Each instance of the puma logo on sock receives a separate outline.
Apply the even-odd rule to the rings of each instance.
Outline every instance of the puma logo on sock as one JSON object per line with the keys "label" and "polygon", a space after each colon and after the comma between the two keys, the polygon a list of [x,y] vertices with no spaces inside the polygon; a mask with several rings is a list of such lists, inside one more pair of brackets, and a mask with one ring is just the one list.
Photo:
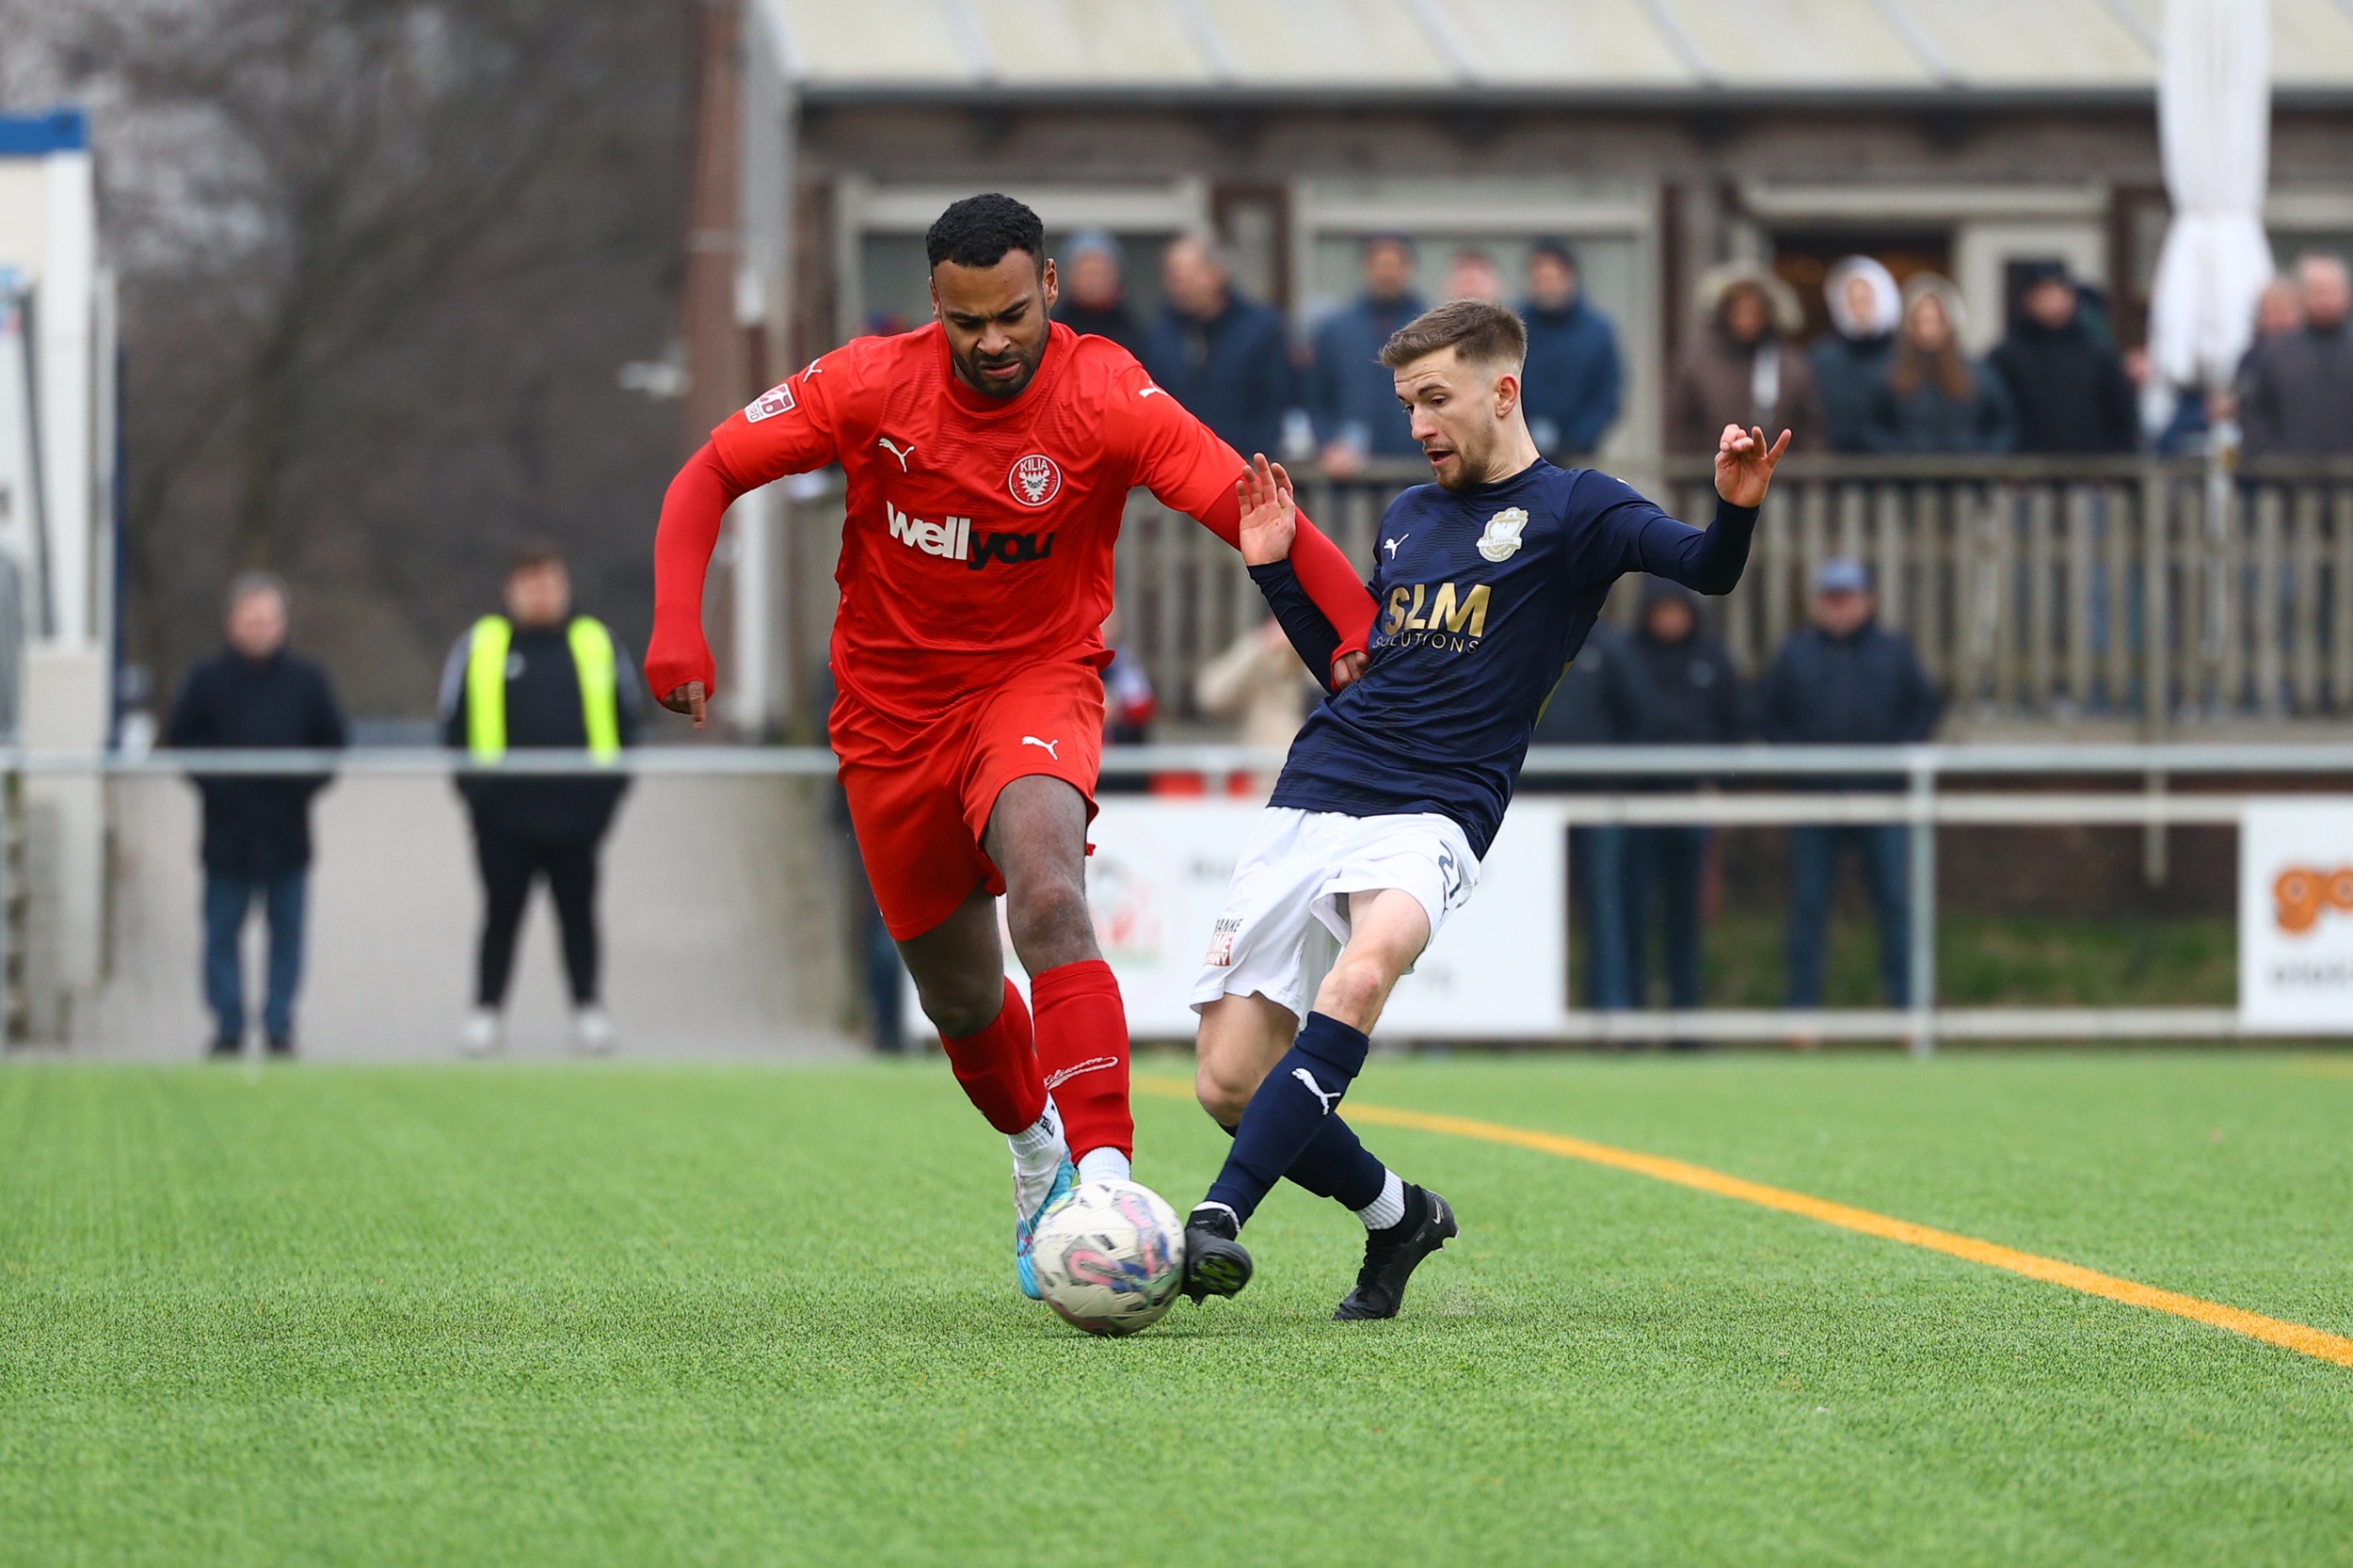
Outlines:
{"label": "puma logo on sock", "polygon": [[1324,1114],[1329,1115],[1333,1106],[1341,1096],[1343,1091],[1325,1092],[1313,1075],[1305,1067],[1294,1067],[1291,1075],[1305,1086],[1320,1100]]}

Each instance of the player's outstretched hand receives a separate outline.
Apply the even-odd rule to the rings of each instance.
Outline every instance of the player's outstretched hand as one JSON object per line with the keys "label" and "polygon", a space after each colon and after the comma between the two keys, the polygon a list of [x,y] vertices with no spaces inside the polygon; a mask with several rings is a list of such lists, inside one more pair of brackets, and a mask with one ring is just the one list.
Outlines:
{"label": "player's outstretched hand", "polygon": [[1369,653],[1360,650],[1342,655],[1334,661],[1331,672],[1331,689],[1336,693],[1353,683],[1361,678],[1369,663]]}
{"label": "player's outstretched hand", "polygon": [[1736,424],[1727,424],[1721,438],[1715,463],[1716,488],[1721,498],[1733,504],[1747,507],[1761,506],[1777,463],[1790,445],[1792,432],[1785,428],[1769,449],[1762,428],[1753,427],[1745,431]]}
{"label": "player's outstretched hand", "polygon": [[707,704],[705,684],[699,680],[691,680],[673,689],[660,700],[665,708],[676,712],[691,714],[696,728],[705,728]]}
{"label": "player's outstretched hand", "polygon": [[1245,562],[1252,566],[1271,564],[1288,558],[1296,532],[1295,492],[1291,482],[1281,464],[1272,464],[1263,454],[1257,454],[1237,485],[1237,497],[1240,507],[1239,544]]}

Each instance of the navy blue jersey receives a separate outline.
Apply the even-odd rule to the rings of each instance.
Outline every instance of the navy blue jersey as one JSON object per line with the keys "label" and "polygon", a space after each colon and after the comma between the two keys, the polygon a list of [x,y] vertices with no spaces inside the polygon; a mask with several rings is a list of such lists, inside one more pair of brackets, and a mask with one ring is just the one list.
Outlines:
{"label": "navy blue jersey", "polygon": [[[1563,470],[1541,460],[1509,479],[1455,492],[1429,484],[1401,493],[1384,517],[1370,589],[1377,606],[1367,673],[1312,712],[1292,745],[1270,804],[1358,816],[1434,811],[1457,823],[1483,858],[1510,801],[1535,721],[1564,668],[1585,641],[1616,578],[1642,570],[1713,595],[1730,591],[1745,564],[1756,511],[1721,503],[1705,532],[1675,520],[1620,480],[1591,470]],[[1286,562],[1251,570],[1312,669],[1326,669],[1337,637],[1303,592]]]}

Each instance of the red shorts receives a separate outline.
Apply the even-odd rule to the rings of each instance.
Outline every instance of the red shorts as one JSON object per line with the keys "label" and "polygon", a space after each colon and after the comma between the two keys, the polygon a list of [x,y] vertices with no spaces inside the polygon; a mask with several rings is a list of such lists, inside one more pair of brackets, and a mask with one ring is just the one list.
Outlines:
{"label": "red shorts", "polygon": [[1039,775],[1064,779],[1086,797],[1089,821],[1094,817],[1105,706],[1100,676],[1093,663],[1075,661],[1029,666],[927,724],[912,726],[875,712],[846,693],[836,700],[828,728],[858,846],[881,914],[893,938],[904,940],[939,925],[981,886],[1000,896],[1006,885],[980,846],[999,793],[1016,777]]}

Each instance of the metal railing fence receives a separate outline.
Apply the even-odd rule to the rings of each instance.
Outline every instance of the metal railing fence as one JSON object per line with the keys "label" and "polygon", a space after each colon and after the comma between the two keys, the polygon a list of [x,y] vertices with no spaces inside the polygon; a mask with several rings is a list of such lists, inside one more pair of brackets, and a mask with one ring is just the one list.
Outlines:
{"label": "metal railing fence", "polygon": [[[2121,720],[2127,732],[2160,739],[2180,725],[2220,720],[2316,721],[2353,716],[2353,461],[2255,462],[2223,477],[2200,461],[2116,458],[1790,457],[1775,481],[1745,581],[1718,612],[1718,627],[1745,672],[1760,676],[1785,637],[1806,624],[1807,584],[1826,558],[1862,558],[1875,573],[1883,622],[1908,635],[1959,720]],[[1118,557],[1128,645],[1152,676],[1164,706],[1189,711],[1192,673],[1262,616],[1261,601],[1229,550],[1193,522],[1139,492],[1128,510]],[[1421,465],[1386,464],[1346,481],[1303,477],[1302,507],[1356,561],[1370,564],[1381,515],[1399,489],[1427,478]],[[1713,511],[1712,471],[1703,462],[1681,460],[1627,468],[1624,476],[1677,515],[1703,525]],[[1629,615],[1633,590],[1612,602],[1616,616]]]}
{"label": "metal railing fence", "polygon": [[[2353,796],[2353,744],[2182,744],[1531,748],[1526,777],[1576,780],[1581,792],[1552,797],[1551,808],[1566,822],[1759,826],[1813,824],[1901,824],[1910,831],[1910,1008],[1879,1009],[1572,1013],[1553,1039],[1898,1040],[1924,1056],[1942,1039],[2229,1038],[2241,1032],[2234,1012],[2207,1008],[1948,1008],[1937,1006],[1938,826],[2235,824],[2247,796],[2226,781],[2259,776],[2271,793],[2281,780]],[[683,745],[636,748],[607,763],[584,752],[517,751],[491,764],[442,750],[167,751],[137,755],[0,750],[0,799],[19,800],[21,780],[54,776],[609,774],[814,778],[831,776],[835,759],[825,748]],[[1106,776],[1266,775],[1280,767],[1279,753],[1225,744],[1109,747],[1102,762]],[[2227,787],[2183,793],[2175,785],[2200,777]],[[2052,787],[2054,780],[2109,780],[2108,788]],[[1658,791],[1657,779],[1689,779],[1689,792]],[[1865,788],[1820,789],[1831,776],[1862,781]],[[1650,786],[1611,792],[1608,780],[1640,778]]]}

